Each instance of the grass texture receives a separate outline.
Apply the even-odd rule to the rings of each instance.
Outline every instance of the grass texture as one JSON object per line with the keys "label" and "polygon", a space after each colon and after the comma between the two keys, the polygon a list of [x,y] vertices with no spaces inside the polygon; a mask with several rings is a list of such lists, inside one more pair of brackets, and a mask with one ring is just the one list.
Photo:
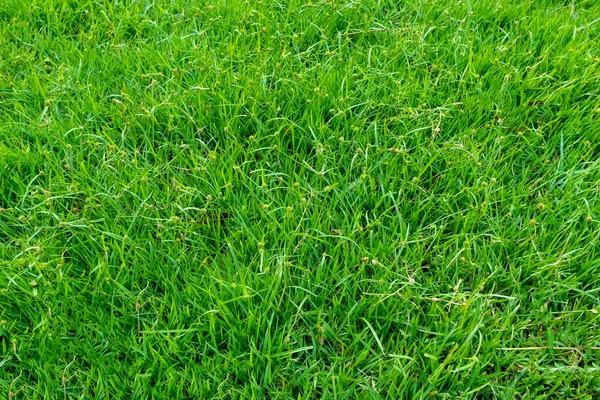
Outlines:
{"label": "grass texture", "polygon": [[7,399],[75,398],[468,399],[600,398],[600,2],[548,0],[361,0],[200,1],[188,0],[3,0],[0,5],[0,394]]}

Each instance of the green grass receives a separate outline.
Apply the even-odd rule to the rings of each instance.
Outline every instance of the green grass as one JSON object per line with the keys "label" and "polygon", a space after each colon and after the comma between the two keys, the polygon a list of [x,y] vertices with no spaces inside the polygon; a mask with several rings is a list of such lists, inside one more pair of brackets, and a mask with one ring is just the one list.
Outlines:
{"label": "green grass", "polygon": [[373,0],[355,1],[5,0],[0,3],[0,394],[5,399],[77,398],[486,399],[599,398],[600,391],[600,1],[520,0]]}

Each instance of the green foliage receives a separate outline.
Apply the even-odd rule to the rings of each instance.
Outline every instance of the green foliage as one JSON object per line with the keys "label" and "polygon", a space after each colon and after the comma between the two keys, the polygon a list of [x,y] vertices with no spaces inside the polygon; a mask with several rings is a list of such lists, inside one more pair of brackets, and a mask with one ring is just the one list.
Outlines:
{"label": "green foliage", "polygon": [[600,394],[600,255],[598,249],[600,217],[600,7],[598,1],[418,0],[313,1],[49,0],[5,0],[0,5],[0,390],[6,398],[402,398],[461,399],[598,398]]}

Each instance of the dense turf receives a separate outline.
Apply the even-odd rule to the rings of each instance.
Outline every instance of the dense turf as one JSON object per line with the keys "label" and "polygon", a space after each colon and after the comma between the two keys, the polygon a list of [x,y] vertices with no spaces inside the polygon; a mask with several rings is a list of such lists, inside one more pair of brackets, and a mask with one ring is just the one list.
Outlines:
{"label": "dense turf", "polygon": [[600,394],[600,24],[600,1],[446,0],[283,1],[85,0],[3,0],[0,5],[0,386],[3,398],[485,398],[598,398]]}

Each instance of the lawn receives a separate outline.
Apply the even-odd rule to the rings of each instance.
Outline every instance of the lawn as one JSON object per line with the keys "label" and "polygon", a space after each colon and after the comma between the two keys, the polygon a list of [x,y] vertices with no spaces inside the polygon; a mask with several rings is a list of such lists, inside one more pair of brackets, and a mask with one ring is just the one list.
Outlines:
{"label": "lawn", "polygon": [[600,2],[595,0],[345,0],[216,1],[166,0],[2,0],[0,10],[0,397],[10,399],[161,399],[192,398],[341,399],[598,399],[600,392]]}

